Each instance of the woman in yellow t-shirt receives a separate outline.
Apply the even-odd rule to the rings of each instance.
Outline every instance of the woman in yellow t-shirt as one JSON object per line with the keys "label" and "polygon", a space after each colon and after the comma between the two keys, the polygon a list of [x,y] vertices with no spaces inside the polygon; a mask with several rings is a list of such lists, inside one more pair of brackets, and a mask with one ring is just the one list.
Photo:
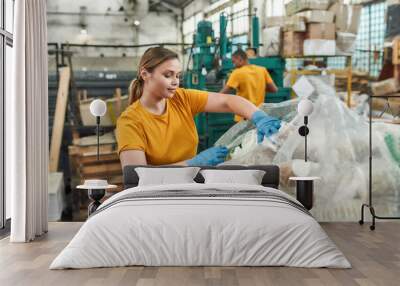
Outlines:
{"label": "woman in yellow t-shirt", "polygon": [[129,107],[122,113],[117,122],[116,134],[118,145],[118,150],[122,166],[129,165],[187,165],[191,166],[216,165],[224,161],[228,151],[226,147],[213,147],[203,151],[197,155],[198,136],[195,124],[193,119],[196,114],[202,112],[231,112],[247,119],[251,119],[257,128],[259,143],[263,140],[264,136],[270,136],[280,128],[280,120],[269,116],[247,100],[237,96],[187,89],[179,88],[179,78],[181,74],[181,66],[177,54],[160,46],[146,50],[139,63],[137,79],[133,80],[129,89]]}

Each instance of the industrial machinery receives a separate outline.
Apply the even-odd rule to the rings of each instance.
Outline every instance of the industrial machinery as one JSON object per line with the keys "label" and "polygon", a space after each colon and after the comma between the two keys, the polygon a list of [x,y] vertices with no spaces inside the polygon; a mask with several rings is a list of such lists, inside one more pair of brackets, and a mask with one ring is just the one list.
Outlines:
{"label": "industrial machinery", "polygon": [[[220,35],[219,39],[215,38],[212,22],[204,20],[198,23],[192,46],[190,52],[188,67],[185,72],[184,83],[184,87],[189,88],[218,92],[224,85],[229,75],[234,67],[231,58],[232,49],[233,45],[226,32],[228,23],[228,18],[225,13],[221,13],[219,19],[219,25]],[[205,113],[197,116],[196,123],[200,139],[200,150],[205,149],[212,146],[217,139],[231,127],[234,123],[232,114],[209,114]],[[277,93],[273,93],[266,95],[266,102],[278,102],[286,100],[290,98],[290,88],[283,88],[283,76],[285,69],[285,60],[279,56],[273,57],[257,57],[249,58],[249,63],[264,67],[268,70],[275,83],[279,89]],[[257,55],[260,46],[259,37],[260,30],[258,17],[253,14],[251,32],[252,32],[251,47],[255,50]],[[189,69],[190,60],[192,68]]]}

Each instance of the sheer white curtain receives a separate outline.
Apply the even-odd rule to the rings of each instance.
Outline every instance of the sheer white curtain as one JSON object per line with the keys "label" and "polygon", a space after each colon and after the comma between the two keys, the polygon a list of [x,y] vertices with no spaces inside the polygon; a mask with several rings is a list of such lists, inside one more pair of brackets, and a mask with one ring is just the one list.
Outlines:
{"label": "sheer white curtain", "polygon": [[48,105],[48,77],[46,0],[17,0],[15,4],[14,33],[14,42],[13,55],[14,59],[13,82],[12,81],[13,91],[6,99],[6,188],[10,188],[12,204],[11,221],[11,233],[10,242],[28,242],[48,231],[47,217],[48,205]]}

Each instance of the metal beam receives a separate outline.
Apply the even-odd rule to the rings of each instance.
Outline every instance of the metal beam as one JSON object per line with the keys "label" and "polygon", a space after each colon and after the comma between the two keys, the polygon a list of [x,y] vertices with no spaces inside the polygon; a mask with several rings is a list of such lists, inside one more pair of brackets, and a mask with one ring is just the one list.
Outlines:
{"label": "metal beam", "polygon": [[[136,15],[135,14],[125,13],[122,12],[118,13],[112,12],[114,13],[106,12],[102,13],[88,12],[89,13],[84,13],[84,15],[89,16],[101,16],[106,17],[110,16],[117,17],[136,17]],[[54,15],[73,16],[79,16],[82,14],[79,12],[71,12],[53,11],[47,11],[47,15]]]}
{"label": "metal beam", "polygon": [[9,32],[5,30],[1,29],[0,30],[0,34],[7,38],[12,40],[13,39],[13,35]]}
{"label": "metal beam", "polygon": [[5,115],[4,117],[5,109],[4,105],[5,101],[5,82],[4,78],[5,74],[5,54],[6,44],[5,46],[6,33],[3,29],[5,26],[5,1],[1,0],[1,6],[2,20],[0,23],[0,73],[0,229],[4,229],[5,227],[6,212],[5,181],[5,142],[4,125]]}

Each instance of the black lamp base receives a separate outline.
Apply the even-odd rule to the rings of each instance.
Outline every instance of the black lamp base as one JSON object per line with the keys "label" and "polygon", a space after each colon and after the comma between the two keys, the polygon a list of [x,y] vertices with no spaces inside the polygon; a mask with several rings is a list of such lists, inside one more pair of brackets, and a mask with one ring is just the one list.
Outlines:
{"label": "black lamp base", "polygon": [[88,194],[89,198],[93,201],[89,204],[88,209],[88,216],[92,215],[91,214],[97,210],[97,209],[101,204],[100,200],[104,197],[105,193],[105,189],[88,189]]}
{"label": "black lamp base", "polygon": [[313,180],[297,180],[296,183],[296,197],[298,201],[302,203],[304,207],[308,210],[312,209],[313,205]]}

